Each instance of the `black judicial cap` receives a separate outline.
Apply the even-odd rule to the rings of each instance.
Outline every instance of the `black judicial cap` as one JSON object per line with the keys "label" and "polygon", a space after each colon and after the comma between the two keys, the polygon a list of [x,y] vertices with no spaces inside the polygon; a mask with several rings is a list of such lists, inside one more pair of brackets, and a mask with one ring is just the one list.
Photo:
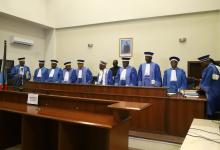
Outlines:
{"label": "black judicial cap", "polygon": [[100,64],[105,65],[108,63],[104,61],[100,61]]}
{"label": "black judicial cap", "polygon": [[198,60],[203,61],[201,62],[209,60],[209,56],[211,55],[205,55],[200,57],[199,56]]}
{"label": "black judicial cap", "polygon": [[173,56],[168,59],[171,61],[175,61],[179,62],[180,60],[180,58],[175,56]]}
{"label": "black judicial cap", "polygon": [[51,63],[58,63],[58,60],[53,59],[52,58]]}
{"label": "black judicial cap", "polygon": [[22,58],[18,58],[19,61],[25,61],[25,57],[20,57]]}
{"label": "black judicial cap", "polygon": [[78,59],[77,62],[80,63],[84,63],[85,61],[86,60]]}
{"label": "black judicial cap", "polygon": [[155,54],[152,52],[147,51],[143,53],[145,54],[143,55],[148,56],[153,56]]}
{"label": "black judicial cap", "polygon": [[71,61],[67,61],[69,62],[65,62],[64,65],[71,65]]}
{"label": "black judicial cap", "polygon": [[122,57],[122,61],[125,62],[130,60],[130,58],[126,57]]}
{"label": "black judicial cap", "polygon": [[39,60],[40,65],[41,64],[44,64],[45,62],[45,60]]}

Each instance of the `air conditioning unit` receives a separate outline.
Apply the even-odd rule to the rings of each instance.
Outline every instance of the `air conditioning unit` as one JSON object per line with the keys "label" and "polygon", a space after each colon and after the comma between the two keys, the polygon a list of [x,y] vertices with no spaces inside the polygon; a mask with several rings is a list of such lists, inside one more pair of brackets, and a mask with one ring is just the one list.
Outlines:
{"label": "air conditioning unit", "polygon": [[20,44],[28,46],[33,46],[34,45],[34,41],[28,39],[24,39],[19,37],[12,36],[11,39],[11,43],[14,44]]}

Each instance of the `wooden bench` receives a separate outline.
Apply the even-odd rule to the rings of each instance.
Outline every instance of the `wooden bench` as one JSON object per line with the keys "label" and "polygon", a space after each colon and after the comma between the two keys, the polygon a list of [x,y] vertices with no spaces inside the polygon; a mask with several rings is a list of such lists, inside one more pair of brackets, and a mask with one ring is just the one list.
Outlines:
{"label": "wooden bench", "polygon": [[[113,100],[109,100],[86,98],[53,95],[51,94],[39,94],[38,98],[40,102],[38,106],[26,104],[28,93],[26,92],[10,91],[0,91],[0,122],[4,124],[0,126],[1,133],[0,138],[1,139],[5,138],[5,140],[0,140],[0,148],[4,149],[17,144],[22,144],[22,150],[46,150],[50,149],[57,150],[79,150],[83,149],[88,150],[128,150],[128,142],[129,122],[131,117],[129,111],[131,110],[136,111],[140,111],[150,106],[152,104],[132,102],[122,102]],[[11,116],[12,118],[16,118],[15,120],[7,119],[7,116]]]}

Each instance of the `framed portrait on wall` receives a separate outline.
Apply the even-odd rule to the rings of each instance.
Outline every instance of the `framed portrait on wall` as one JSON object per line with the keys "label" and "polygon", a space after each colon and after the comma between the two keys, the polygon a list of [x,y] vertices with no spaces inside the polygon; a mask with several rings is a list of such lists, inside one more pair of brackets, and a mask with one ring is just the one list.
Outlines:
{"label": "framed portrait on wall", "polygon": [[133,39],[131,38],[120,38],[119,41],[119,56],[122,57],[132,57],[133,49]]}

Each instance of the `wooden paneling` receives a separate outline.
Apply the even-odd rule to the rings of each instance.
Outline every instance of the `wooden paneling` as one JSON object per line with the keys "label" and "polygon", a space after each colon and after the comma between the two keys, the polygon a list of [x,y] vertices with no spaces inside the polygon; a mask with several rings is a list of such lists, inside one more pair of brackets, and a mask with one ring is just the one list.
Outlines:
{"label": "wooden paneling", "polygon": [[0,136],[0,149],[4,149],[7,148],[12,145],[17,145],[21,143],[21,115],[13,113],[9,113],[2,111],[0,111],[0,135],[4,135],[5,136]]}
{"label": "wooden paneling", "polygon": [[54,121],[40,118],[36,117],[24,116],[22,118],[22,150],[58,150],[58,123]]}
{"label": "wooden paneling", "polygon": [[108,149],[111,150],[120,150],[124,149],[128,150],[128,147],[125,145],[128,145],[128,138],[125,138],[125,135],[128,135],[128,130],[125,130],[129,128],[129,122],[125,121],[124,120],[121,124],[121,126],[118,126],[114,128],[110,131],[108,133],[109,137],[108,135],[109,140]]}
{"label": "wooden paneling", "polygon": [[194,118],[204,118],[204,101],[199,99],[197,100],[190,99],[176,98],[170,98],[168,99],[167,100],[167,114],[166,118],[167,122],[167,133],[172,134],[170,135],[185,136]]}
{"label": "wooden paneling", "polygon": [[[108,148],[108,136],[108,131],[110,130],[103,128],[99,128],[84,126],[76,124],[62,123],[60,125],[60,141],[59,149],[62,150],[111,150],[109,149]],[[115,135],[114,138],[117,138]]]}

